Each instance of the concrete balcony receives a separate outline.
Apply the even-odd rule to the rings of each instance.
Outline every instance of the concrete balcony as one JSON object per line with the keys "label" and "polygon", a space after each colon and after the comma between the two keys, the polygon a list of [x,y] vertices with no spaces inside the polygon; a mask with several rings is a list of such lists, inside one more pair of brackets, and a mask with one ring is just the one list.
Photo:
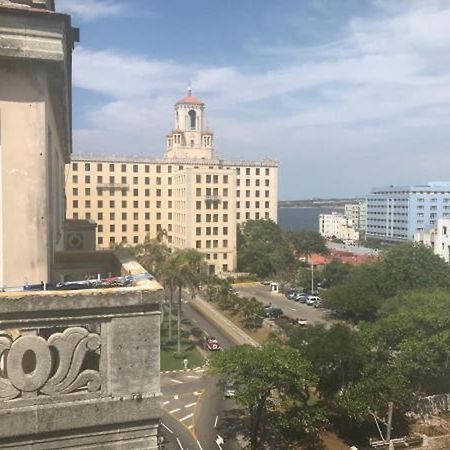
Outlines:
{"label": "concrete balcony", "polygon": [[95,187],[99,190],[108,189],[124,189],[128,190],[129,189],[129,185],[125,183],[100,183]]}
{"label": "concrete balcony", "polygon": [[[163,292],[161,286],[135,261],[127,253],[123,252],[97,252],[94,260],[86,253],[86,271],[95,271],[94,261],[98,264],[97,272],[106,272],[110,275],[126,275],[134,280],[131,286],[93,289],[9,292],[0,294],[0,440],[2,448],[17,449],[29,448],[44,449],[79,448],[118,449],[157,449],[157,429],[160,416],[159,350],[160,308]],[[66,274],[72,262],[76,267],[77,276],[83,272],[82,253],[59,255],[56,270]],[[105,261],[101,262],[101,254],[105,254]]]}
{"label": "concrete balcony", "polygon": [[220,196],[211,195],[209,196],[205,196],[205,202],[210,203],[220,203],[222,200]]}

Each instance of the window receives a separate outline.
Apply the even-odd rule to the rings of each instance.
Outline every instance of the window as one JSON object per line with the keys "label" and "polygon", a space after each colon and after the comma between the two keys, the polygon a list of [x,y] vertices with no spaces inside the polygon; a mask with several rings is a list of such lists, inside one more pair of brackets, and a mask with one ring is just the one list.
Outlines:
{"label": "window", "polygon": [[195,130],[196,128],[196,113],[194,110],[190,110],[188,113],[190,121],[190,128],[191,130]]}
{"label": "window", "polygon": [[133,208],[138,208],[139,207],[139,203],[136,199],[136,201],[133,201]]}
{"label": "window", "polygon": [[216,253],[213,254],[213,259],[216,260],[218,259],[218,254]]}
{"label": "window", "polygon": [[133,172],[136,173],[138,172],[138,165],[134,164],[136,165],[133,165]]}
{"label": "window", "polygon": [[246,190],[246,197],[250,197],[250,190]]}
{"label": "window", "polygon": [[90,171],[90,163],[85,163],[85,171]]}
{"label": "window", "polygon": [[240,175],[240,168],[237,168],[236,171],[237,175]]}
{"label": "window", "polygon": [[226,184],[228,183],[228,175],[223,175],[223,183]]}
{"label": "window", "polygon": [[110,212],[110,219],[111,221],[115,220],[115,213],[114,212]]}
{"label": "window", "polygon": [[156,204],[156,206],[159,210],[161,207],[161,201],[157,201]]}
{"label": "window", "polygon": [[202,241],[198,240],[196,242],[196,248],[199,249],[201,248],[201,242]]}
{"label": "window", "polygon": [[78,177],[77,175],[73,175],[72,178],[73,183],[78,183]]}
{"label": "window", "polygon": [[150,173],[150,166],[148,165],[143,166],[145,167],[145,173]]}
{"label": "window", "polygon": [[236,196],[239,197],[240,197],[240,190],[237,190],[236,192]]}
{"label": "window", "polygon": [[250,185],[250,179],[246,179],[246,186],[249,187]]}
{"label": "window", "polygon": [[78,163],[72,163],[72,167],[73,171],[78,171]]}
{"label": "window", "polygon": [[78,219],[78,215],[79,217],[78,213],[75,213],[74,211],[73,215],[73,219]]}
{"label": "window", "polygon": [[[109,164],[109,170],[110,172],[114,172],[115,167],[114,164]],[[122,165],[122,169],[124,166],[125,165]],[[122,171],[124,171],[123,169]]]}
{"label": "window", "polygon": [[116,225],[112,224],[110,226],[110,232],[114,232],[115,230],[115,226]]}
{"label": "window", "polygon": [[100,171],[98,172],[102,171],[103,166],[102,163],[98,163],[97,166],[97,171]]}
{"label": "window", "polygon": [[213,240],[213,248],[218,248],[218,240]]}
{"label": "window", "polygon": [[213,227],[213,235],[218,235],[218,227]]}
{"label": "window", "polygon": [[148,185],[150,184],[150,177],[145,177],[145,184]]}
{"label": "window", "polygon": [[97,231],[100,233],[104,232],[103,231],[103,225],[98,225],[97,227]]}
{"label": "window", "polygon": [[156,179],[156,183],[157,185],[161,185],[161,177],[157,177]]}
{"label": "window", "polygon": [[127,225],[126,224],[122,224],[122,232],[126,232],[127,230]]}
{"label": "window", "polygon": [[213,175],[213,183],[217,184],[218,182],[218,175]]}
{"label": "window", "polygon": [[201,183],[201,175],[196,175],[196,181],[197,183]]}
{"label": "window", "polygon": [[115,207],[115,203],[114,200],[110,200],[109,205],[110,208],[114,208]]}
{"label": "window", "polygon": [[196,207],[197,211],[199,209],[201,209],[201,201],[196,201]]}
{"label": "window", "polygon": [[150,232],[150,225],[149,224],[145,224],[145,232]]}
{"label": "window", "polygon": [[78,188],[73,188],[73,195],[76,196],[78,195]]}
{"label": "window", "polygon": [[127,213],[126,212],[122,212],[122,220],[126,220],[127,218]]}
{"label": "window", "polygon": [[134,224],[133,226],[133,230],[134,232],[138,232],[139,226],[138,228],[138,224]]}
{"label": "window", "polygon": [[214,214],[213,217],[213,222],[218,222],[218,214]]}
{"label": "window", "polygon": [[265,175],[268,176],[270,172],[270,170],[271,169],[267,168],[265,170]]}
{"label": "window", "polygon": [[268,187],[269,187],[269,181],[271,180],[267,179],[265,181],[265,186]]}
{"label": "window", "polygon": [[265,193],[265,197],[268,198],[269,196],[269,191],[266,190]]}
{"label": "window", "polygon": [[85,177],[85,183],[88,183],[86,184],[90,183],[90,177],[91,176],[87,175]]}
{"label": "window", "polygon": [[260,180],[258,179],[255,180],[255,184],[258,188],[260,185]]}
{"label": "window", "polygon": [[150,201],[145,201],[145,208],[150,208]]}
{"label": "window", "polygon": [[122,241],[123,243],[127,243],[127,237],[126,236],[122,236]]}
{"label": "window", "polygon": [[250,168],[246,168],[246,175],[250,175]]}
{"label": "window", "polygon": [[250,219],[250,214],[248,211],[245,216],[247,220]]}
{"label": "window", "polygon": [[223,227],[223,233],[224,235],[228,235],[228,227]]}
{"label": "window", "polygon": [[206,248],[211,248],[211,240],[206,240]]}
{"label": "window", "polygon": [[161,197],[161,189],[157,189],[156,191],[156,195],[159,197]]}
{"label": "window", "polygon": [[258,168],[256,168],[256,175],[260,175],[260,169]]}
{"label": "window", "polygon": [[201,235],[201,227],[196,227],[196,235],[199,236]]}
{"label": "window", "polygon": [[267,200],[265,203],[265,208],[269,208],[269,203]]}
{"label": "window", "polygon": [[138,196],[138,189],[133,189],[133,196]]}
{"label": "window", "polygon": [[103,182],[103,178],[102,176],[98,176],[97,178],[97,182],[98,184],[102,184]]}
{"label": "window", "polygon": [[121,167],[121,172],[126,172],[126,164],[122,164]]}
{"label": "window", "polygon": [[167,168],[168,168],[168,173],[172,173],[172,166],[169,165]]}
{"label": "window", "polygon": [[134,212],[133,215],[133,220],[138,220],[139,218],[139,214],[138,212]]}
{"label": "window", "polygon": [[97,215],[98,220],[103,220],[103,213],[101,212],[100,211]]}
{"label": "window", "polygon": [[150,220],[150,214],[149,212],[145,212],[144,216],[145,220]]}
{"label": "window", "polygon": [[223,248],[227,248],[228,246],[228,240],[223,240]]}
{"label": "window", "polygon": [[98,237],[98,245],[102,245],[103,243],[103,237]]}
{"label": "window", "polygon": [[226,197],[228,196],[228,188],[224,188],[223,191],[223,196]]}
{"label": "window", "polygon": [[73,208],[78,208],[78,200],[73,200]]}
{"label": "window", "polygon": [[139,241],[138,236],[133,236],[133,243],[137,244]]}
{"label": "window", "polygon": [[197,223],[201,222],[201,214],[197,214],[196,217],[196,221]]}
{"label": "window", "polygon": [[126,200],[122,200],[121,204],[122,206],[122,208],[126,208],[127,206],[127,201]]}
{"label": "window", "polygon": [[206,183],[211,183],[211,175],[206,175]]}
{"label": "window", "polygon": [[206,222],[211,222],[211,214],[206,214]]}
{"label": "window", "polygon": [[228,214],[224,214],[223,217],[223,222],[228,222]]}
{"label": "window", "polygon": [[161,214],[159,211],[156,215],[156,219],[159,220],[161,220]]}
{"label": "window", "polygon": [[102,200],[98,200],[97,203],[97,207],[99,208],[103,208],[103,202]]}
{"label": "window", "polygon": [[159,165],[156,166],[156,171],[157,173],[161,173],[161,166]]}
{"label": "window", "polygon": [[201,196],[201,188],[196,188],[196,196]]}
{"label": "window", "polygon": [[228,201],[224,201],[223,204],[223,209],[228,209]]}
{"label": "window", "polygon": [[228,266],[227,264],[223,264],[222,268],[223,272],[227,272],[228,270]]}
{"label": "window", "polygon": [[248,208],[250,208],[250,202],[248,201],[245,202],[245,207]]}

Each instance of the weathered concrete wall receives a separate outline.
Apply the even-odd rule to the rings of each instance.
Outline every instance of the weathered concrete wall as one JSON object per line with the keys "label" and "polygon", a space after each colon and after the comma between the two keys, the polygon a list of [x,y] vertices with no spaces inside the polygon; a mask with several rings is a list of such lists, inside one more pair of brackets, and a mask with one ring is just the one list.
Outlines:
{"label": "weathered concrete wall", "polygon": [[447,412],[450,411],[450,394],[449,393],[445,394],[440,394],[419,398],[414,408],[413,414],[419,417],[425,417],[431,415],[438,415],[443,412]]}
{"label": "weathered concrete wall", "polygon": [[7,330],[0,334],[0,362],[7,371],[0,371],[0,448],[23,449],[97,448],[102,449],[157,449],[157,428],[160,416],[159,351],[160,304],[163,291],[156,282],[148,281],[148,288],[125,288],[73,291],[0,294],[0,329]]}

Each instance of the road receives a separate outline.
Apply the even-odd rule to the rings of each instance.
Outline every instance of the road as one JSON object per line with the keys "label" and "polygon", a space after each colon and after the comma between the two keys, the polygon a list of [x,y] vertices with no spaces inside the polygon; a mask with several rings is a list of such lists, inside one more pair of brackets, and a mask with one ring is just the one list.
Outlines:
{"label": "road", "polygon": [[270,286],[264,286],[256,283],[249,285],[235,285],[235,289],[239,292],[241,297],[254,297],[264,304],[272,304],[272,307],[281,308],[286,316],[293,319],[306,319],[309,324],[323,324],[329,326],[333,321],[326,310],[321,308],[315,308],[302,303],[287,299],[284,295],[270,293]]}
{"label": "road", "polygon": [[[163,411],[162,419],[164,435],[169,442],[164,446],[164,450],[199,450],[220,449],[216,442],[220,437],[224,442],[221,448],[225,450],[237,450],[241,448],[234,439],[235,429],[229,426],[236,411],[236,406],[232,400],[223,399],[223,394],[217,386],[217,379],[208,375],[204,369],[187,372],[181,372],[161,374],[162,407]],[[223,348],[228,348],[234,344],[187,302],[183,302],[183,316],[191,321],[195,328],[194,332],[201,342],[202,336],[216,336]]]}

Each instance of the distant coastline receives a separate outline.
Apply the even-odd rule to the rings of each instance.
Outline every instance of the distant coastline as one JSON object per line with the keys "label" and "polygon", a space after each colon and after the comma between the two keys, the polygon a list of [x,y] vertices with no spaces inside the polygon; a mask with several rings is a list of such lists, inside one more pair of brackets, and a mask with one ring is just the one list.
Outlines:
{"label": "distant coastline", "polygon": [[318,208],[337,209],[344,209],[344,205],[328,204],[323,204],[311,206],[289,206],[280,204],[277,206],[281,209],[303,209]]}
{"label": "distant coastline", "polygon": [[346,204],[356,203],[362,199],[355,198],[348,198],[342,199],[332,198],[330,199],[318,199],[296,200],[291,200],[279,201],[278,205],[280,209],[281,208],[330,208],[343,209]]}

